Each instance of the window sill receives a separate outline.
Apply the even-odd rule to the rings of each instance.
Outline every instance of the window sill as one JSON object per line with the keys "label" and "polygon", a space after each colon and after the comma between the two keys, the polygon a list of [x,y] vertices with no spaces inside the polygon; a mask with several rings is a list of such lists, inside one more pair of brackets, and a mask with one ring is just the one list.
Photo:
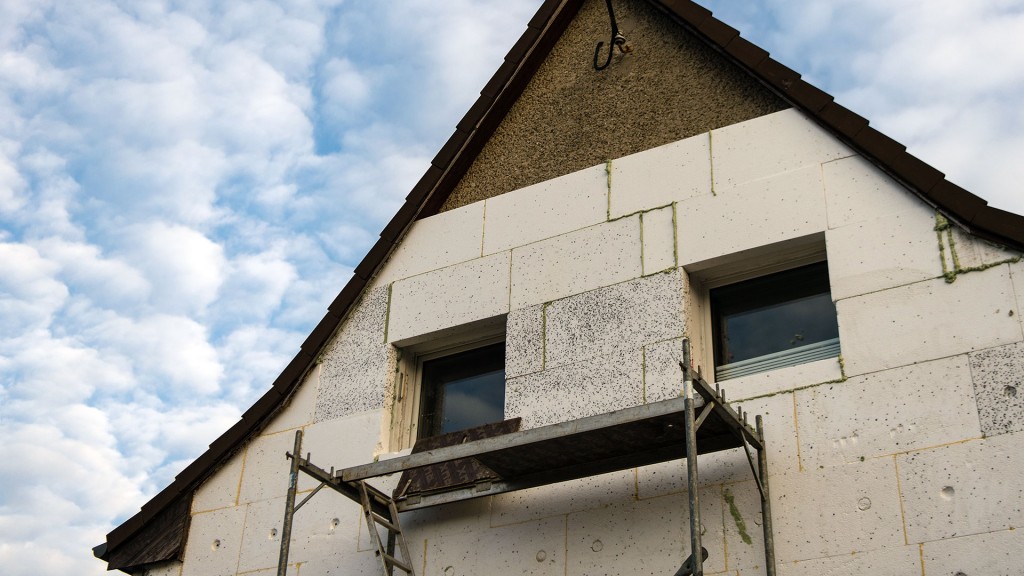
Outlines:
{"label": "window sill", "polygon": [[715,372],[716,381],[722,381],[758,373],[840,356],[840,346],[838,337],[828,340],[799,347],[738,362],[723,365],[716,367]]}

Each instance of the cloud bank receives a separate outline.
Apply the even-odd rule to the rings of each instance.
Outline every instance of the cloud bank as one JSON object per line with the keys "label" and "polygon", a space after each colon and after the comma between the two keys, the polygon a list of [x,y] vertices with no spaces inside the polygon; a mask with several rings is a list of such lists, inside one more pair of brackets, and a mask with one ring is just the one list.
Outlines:
{"label": "cloud bank", "polygon": [[[292,0],[209,3],[196,0],[78,1],[25,0],[0,3],[0,435],[0,564],[9,575],[102,574],[105,566],[90,556],[90,548],[161,488],[237,419],[286,364],[521,32],[540,0],[479,0],[362,2]],[[1024,179],[1021,97],[1024,92],[1024,50],[1007,50],[1007,40],[1024,36],[1024,3],[786,1],[718,2],[709,2],[715,13],[969,189],[1002,208],[1024,213],[1016,183]]]}

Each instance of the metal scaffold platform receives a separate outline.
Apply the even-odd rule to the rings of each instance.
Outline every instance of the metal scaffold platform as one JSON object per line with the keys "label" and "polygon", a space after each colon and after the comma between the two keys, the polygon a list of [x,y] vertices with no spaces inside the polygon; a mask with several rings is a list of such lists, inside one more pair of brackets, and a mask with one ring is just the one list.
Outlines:
{"label": "metal scaffold platform", "polygon": [[[742,447],[761,497],[767,576],[775,575],[771,512],[762,419],[757,415],[754,428],[748,424],[746,414],[728,405],[722,390],[712,386],[690,368],[688,343],[684,341],[684,362],[680,363],[684,377],[684,391],[681,397],[546,426],[489,437],[335,471],[318,467],[301,455],[302,430],[296,432],[294,450],[286,456],[291,459],[291,472],[283,527],[278,574],[285,576],[294,513],[324,486],[333,489],[361,505],[385,575],[392,576],[395,568],[414,575],[398,516],[402,512],[535,487],[678,459],[686,459],[690,518],[691,556],[677,574],[703,575],[703,563],[697,483],[698,455]],[[423,485],[404,479],[391,497],[369,485],[368,480],[393,474],[453,465],[474,467],[476,471],[459,481]],[[320,485],[296,505],[299,472],[318,480]],[[388,533],[387,543],[381,539],[375,525],[382,525]],[[396,557],[396,543],[404,558]]]}

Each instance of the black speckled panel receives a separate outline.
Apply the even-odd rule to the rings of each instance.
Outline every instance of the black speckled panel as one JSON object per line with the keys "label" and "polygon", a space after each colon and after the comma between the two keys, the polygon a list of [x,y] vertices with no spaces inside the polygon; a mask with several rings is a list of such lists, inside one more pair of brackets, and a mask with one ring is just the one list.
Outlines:
{"label": "black speckled panel", "polygon": [[970,362],[972,377],[982,431],[987,436],[1024,431],[1024,342],[990,349],[970,354]]}

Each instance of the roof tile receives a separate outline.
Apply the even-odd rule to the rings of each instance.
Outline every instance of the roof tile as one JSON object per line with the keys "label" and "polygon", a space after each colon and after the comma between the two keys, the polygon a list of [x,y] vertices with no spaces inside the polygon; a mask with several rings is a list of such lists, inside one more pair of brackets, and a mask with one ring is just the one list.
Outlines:
{"label": "roof tile", "polygon": [[939,182],[943,180],[944,174],[920,159],[908,153],[897,154],[886,164],[899,174],[900,179],[926,194]]}
{"label": "roof tile", "polygon": [[713,17],[703,20],[697,29],[709,39],[720,47],[724,47],[737,36],[739,36],[738,30]]}
{"label": "roof tile", "polygon": [[796,80],[789,88],[786,93],[793,101],[807,111],[816,114],[823,108],[833,101],[833,97],[829,94],[810,84],[802,80]]}
{"label": "roof tile", "polygon": [[726,45],[725,49],[727,53],[731,55],[744,65],[753,70],[763,61],[770,56],[768,52],[738,35]]}
{"label": "roof tile", "polygon": [[215,466],[221,455],[212,451],[208,450],[184,469],[176,475],[176,480],[180,481],[183,486],[195,478],[202,475],[207,470]]}
{"label": "roof tile", "polygon": [[542,6],[538,10],[528,24],[528,27],[539,29],[543,29],[560,4],[560,0],[546,0]]}
{"label": "roof tile", "polygon": [[302,343],[300,348],[311,355],[315,356],[332,335],[338,326],[341,319],[333,313],[329,311],[321,320]]}
{"label": "roof tile", "polygon": [[832,102],[821,109],[818,115],[819,119],[829,127],[852,141],[856,135],[868,125],[868,121],[864,118],[854,113],[845,107],[834,102]]}
{"label": "roof tile", "polygon": [[380,237],[360,263],[355,267],[354,272],[356,275],[367,280],[371,279],[377,268],[384,260],[390,252],[394,245],[392,240]]}
{"label": "roof tile", "polygon": [[481,95],[462,118],[457,125],[457,129],[469,132],[475,130],[480,121],[484,116],[494,102],[494,98]]}
{"label": "roof tile", "polygon": [[458,152],[469,137],[471,133],[458,129],[456,130],[439,151],[431,162],[432,165],[442,169],[446,168],[452,159]]}
{"label": "roof tile", "polygon": [[242,442],[251,427],[250,423],[240,419],[235,424],[208,446],[210,447],[209,453],[220,455],[226,455]]}
{"label": "roof tile", "polygon": [[905,152],[905,146],[883,134],[872,127],[868,126],[859,131],[859,132],[853,140],[855,144],[860,146],[866,153],[879,160],[887,163],[896,156]]}
{"label": "roof tile", "polygon": [[928,191],[928,196],[937,206],[954,214],[965,223],[972,223],[979,213],[987,207],[987,201],[958,186],[947,180],[942,180]]}
{"label": "roof tile", "polygon": [[342,317],[350,306],[355,302],[368,282],[367,280],[353,275],[328,308],[333,314]]}
{"label": "roof tile", "polygon": [[712,17],[712,12],[690,0],[665,0],[660,3],[681,19],[695,28],[698,28],[706,20]]}
{"label": "roof tile", "polygon": [[118,526],[108,533],[106,539],[108,556],[111,551],[122,543],[144,526],[148,518],[140,511]]}
{"label": "roof tile", "polygon": [[991,238],[995,240],[1008,239],[1012,239],[1021,235],[1021,216],[996,208],[987,206],[978,211],[974,218],[972,223],[974,226],[981,227],[987,232],[998,238]]}
{"label": "roof tile", "polygon": [[380,237],[394,242],[398,241],[408,226],[415,220],[419,210],[418,204],[410,202],[405,202],[394,216],[380,233]]}
{"label": "roof tile", "polygon": [[757,66],[756,70],[764,80],[780,91],[784,92],[788,91],[793,84],[800,79],[800,75],[796,72],[771,58],[766,58]]}
{"label": "roof tile", "polygon": [[183,487],[185,483],[179,480],[175,480],[163,490],[158,493],[149,501],[141,507],[141,513],[145,516],[151,516],[172,502],[180,496]]}
{"label": "roof tile", "polygon": [[444,173],[441,169],[431,165],[406,197],[406,202],[418,204],[431,192]]}
{"label": "roof tile", "polygon": [[504,60],[509,61],[520,61],[534,44],[541,33],[541,29],[528,27],[505,56]]}
{"label": "roof tile", "polygon": [[314,356],[305,351],[300,350],[273,383],[273,387],[280,391],[281,394],[287,394],[298,381],[314,358]]}
{"label": "roof tile", "polygon": [[481,91],[481,95],[488,97],[496,97],[505,86],[513,75],[519,63],[516,61],[505,61],[494,74]]}
{"label": "roof tile", "polygon": [[283,395],[279,389],[271,387],[268,391],[247,410],[242,415],[242,420],[249,423],[250,425],[262,422],[267,416],[273,412],[274,408],[278,406],[283,399]]}

